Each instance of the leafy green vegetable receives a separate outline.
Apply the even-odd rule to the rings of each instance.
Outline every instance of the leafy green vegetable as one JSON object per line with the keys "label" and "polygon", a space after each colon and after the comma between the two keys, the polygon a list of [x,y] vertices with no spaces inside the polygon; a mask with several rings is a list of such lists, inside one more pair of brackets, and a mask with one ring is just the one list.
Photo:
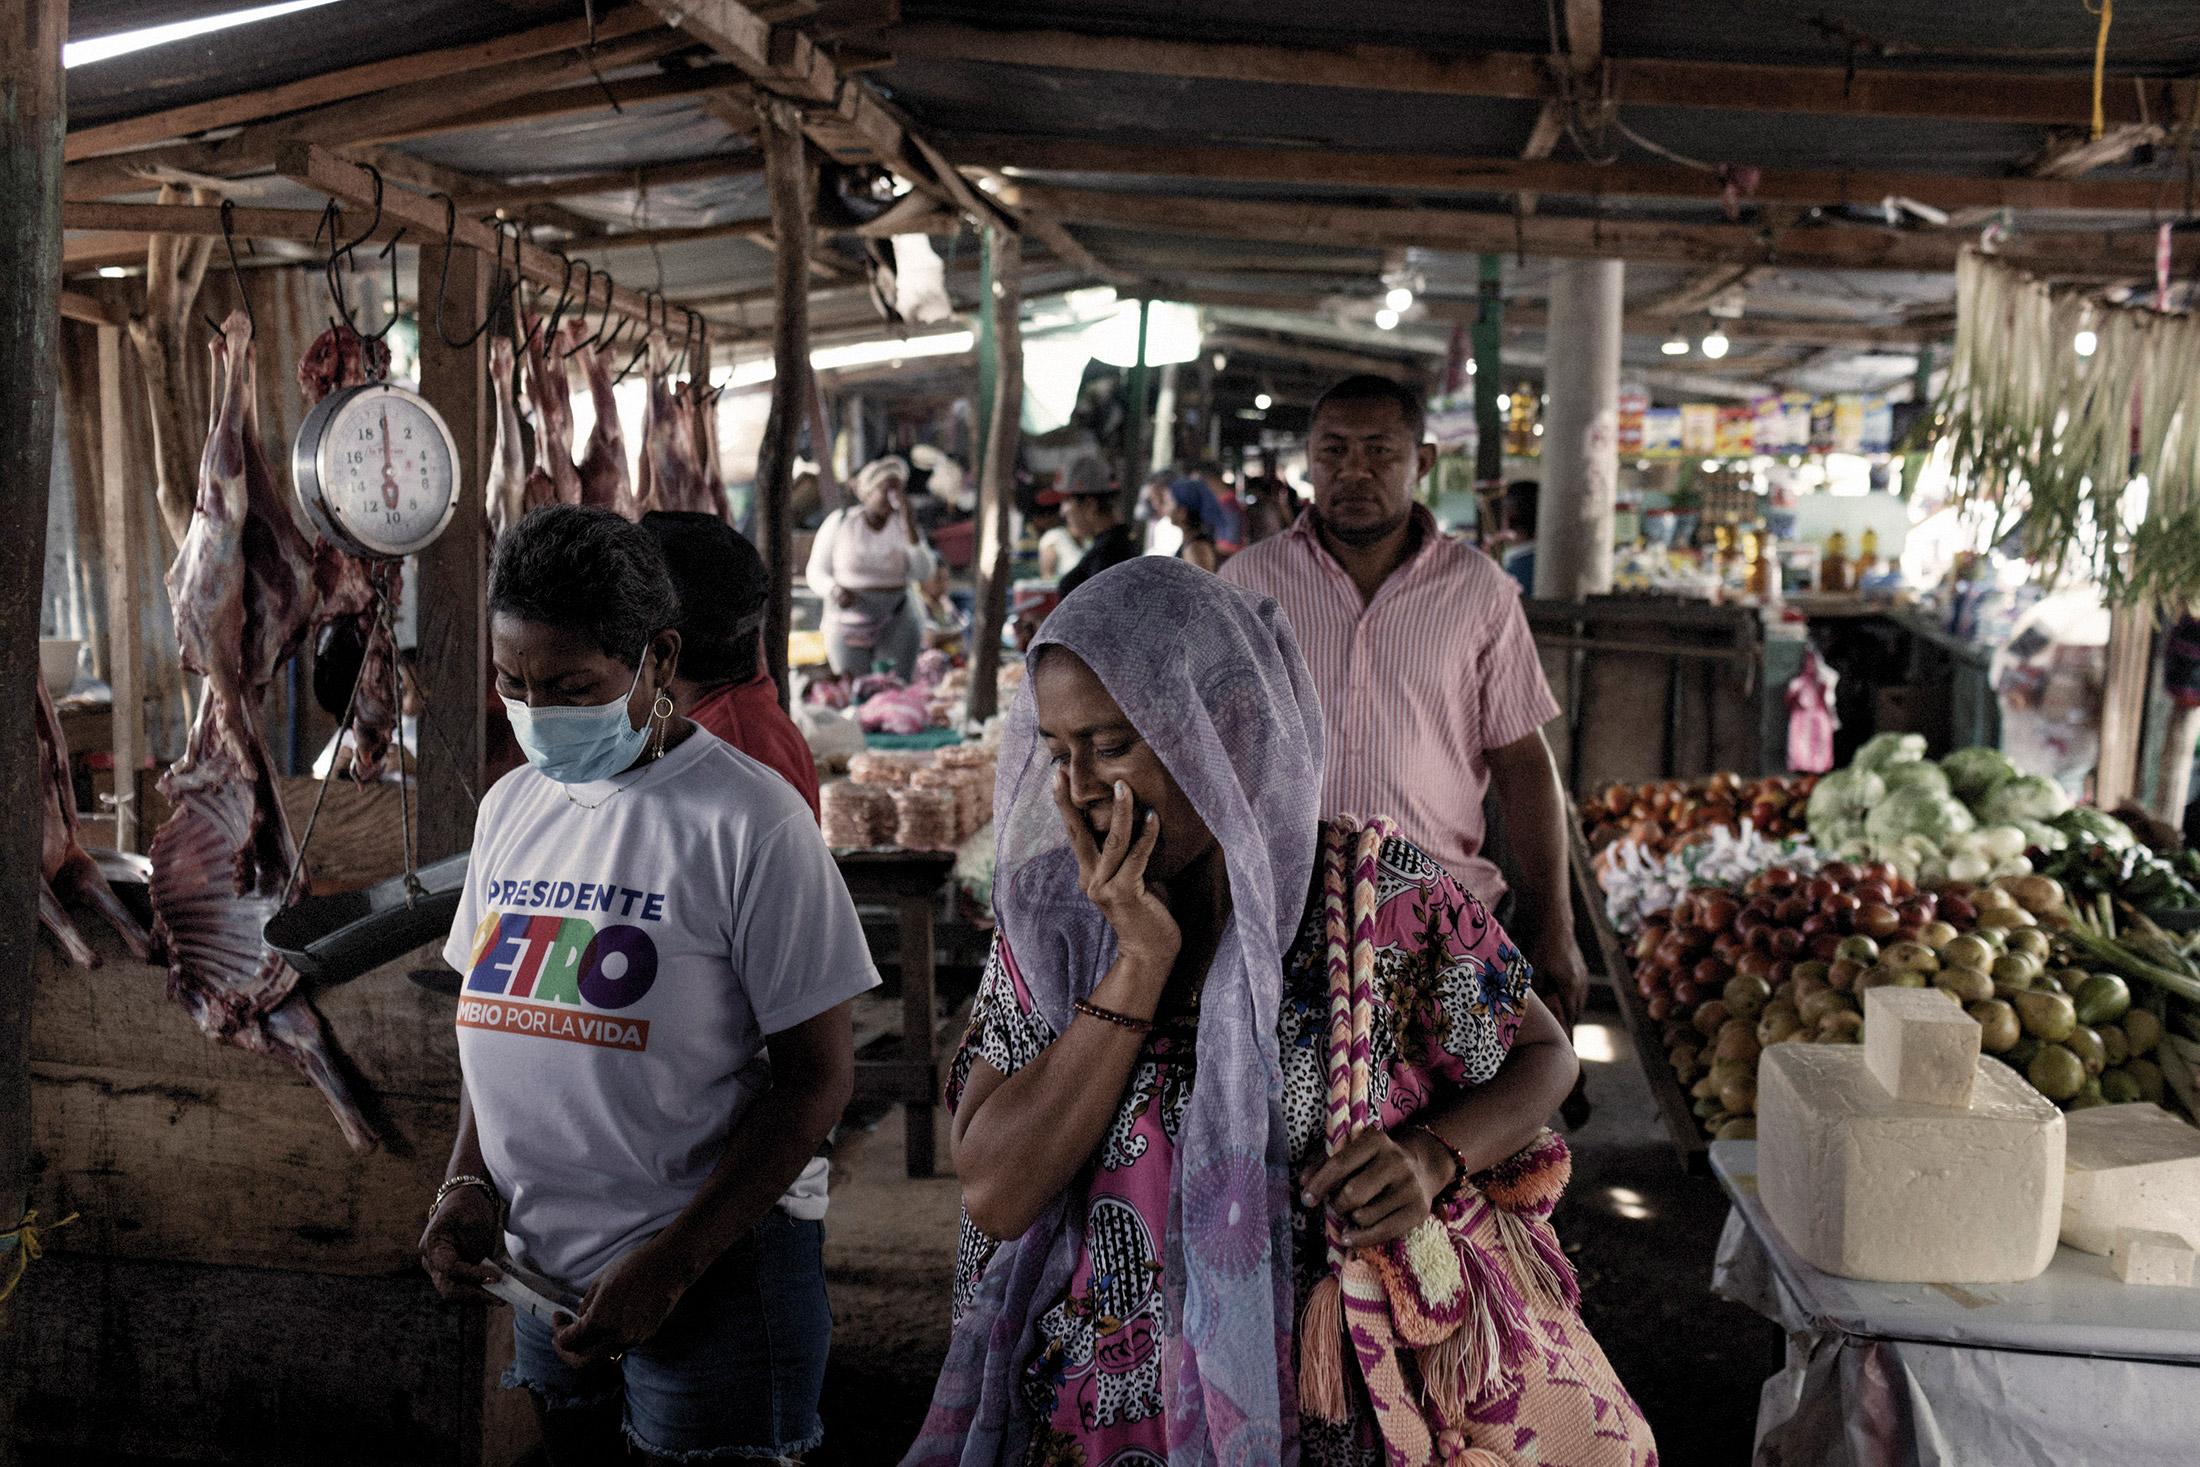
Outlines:
{"label": "leafy green vegetable", "polygon": [[1866,832],[1873,842],[1895,844],[1907,836],[1920,835],[1939,842],[1971,830],[1975,822],[1969,809],[1951,797],[1933,795],[1917,789],[1900,789],[1892,792],[1874,807],[1865,822]]}
{"label": "leafy green vegetable", "polygon": [[2070,808],[2070,799],[2061,786],[2053,780],[2040,775],[2020,775],[2003,783],[1989,793],[1980,803],[1979,818],[1990,824],[2008,824],[2023,819],[2050,821]]}
{"label": "leafy green vegetable", "polygon": [[1952,783],[1939,766],[1929,761],[1919,760],[1896,763],[1883,769],[1882,775],[1890,795],[1904,791],[1913,791],[1934,798],[1950,797]]}
{"label": "leafy green vegetable", "polygon": [[2068,835],[2053,825],[2037,820],[2020,818],[2012,823],[2026,835],[2028,846],[2050,853],[2064,850],[2070,843]]}
{"label": "leafy green vegetable", "polygon": [[1974,807],[1997,786],[2018,776],[2019,770],[1999,749],[1975,747],[1955,750],[1938,763],[1948,779],[1952,793]]}
{"label": "leafy green vegetable", "polygon": [[1851,768],[1884,773],[1892,765],[1919,761],[1924,758],[1927,742],[1922,734],[1889,732],[1875,735],[1860,748],[1851,762]]}
{"label": "leafy green vegetable", "polygon": [[2129,826],[2112,816],[2088,806],[2074,806],[2054,818],[2051,824],[2073,840],[2093,840],[2117,850],[2129,849],[2137,841]]}
{"label": "leafy green vegetable", "polygon": [[1884,780],[1870,770],[1852,766],[1829,774],[1819,781],[1812,792],[1806,807],[1806,822],[1815,844],[1825,849],[1837,845],[1844,839],[1861,834],[1864,823],[1874,806],[1884,799],[1887,792]]}

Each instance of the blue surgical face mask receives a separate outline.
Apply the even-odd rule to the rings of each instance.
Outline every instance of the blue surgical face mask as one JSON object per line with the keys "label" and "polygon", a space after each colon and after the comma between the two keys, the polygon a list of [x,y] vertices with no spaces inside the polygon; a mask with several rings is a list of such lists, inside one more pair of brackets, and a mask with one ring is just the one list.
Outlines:
{"label": "blue surgical face mask", "polygon": [[[525,702],[503,698],[515,738],[531,765],[546,777],[564,784],[582,784],[611,778],[631,766],[641,752],[649,731],[647,725],[637,728],[631,725],[627,710],[632,690],[603,705],[531,708]],[[638,663],[633,687],[638,688],[641,667]]]}

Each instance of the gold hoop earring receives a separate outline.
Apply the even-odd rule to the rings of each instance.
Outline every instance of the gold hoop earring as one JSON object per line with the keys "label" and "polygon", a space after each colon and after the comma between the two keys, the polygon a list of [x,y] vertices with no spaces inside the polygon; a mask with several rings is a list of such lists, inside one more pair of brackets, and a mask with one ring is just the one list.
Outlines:
{"label": "gold hoop earring", "polygon": [[660,758],[664,755],[670,720],[676,711],[675,706],[668,693],[660,690],[651,710],[651,718],[657,725],[657,740],[654,758]]}

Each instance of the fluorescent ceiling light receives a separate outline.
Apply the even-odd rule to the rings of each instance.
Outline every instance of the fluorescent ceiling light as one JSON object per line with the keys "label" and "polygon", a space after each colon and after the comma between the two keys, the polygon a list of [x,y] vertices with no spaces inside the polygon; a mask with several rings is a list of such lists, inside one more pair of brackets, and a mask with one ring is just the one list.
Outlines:
{"label": "fluorescent ceiling light", "polygon": [[328,5],[336,0],[288,0],[284,2],[65,44],[63,66],[71,68],[109,59],[172,42]]}

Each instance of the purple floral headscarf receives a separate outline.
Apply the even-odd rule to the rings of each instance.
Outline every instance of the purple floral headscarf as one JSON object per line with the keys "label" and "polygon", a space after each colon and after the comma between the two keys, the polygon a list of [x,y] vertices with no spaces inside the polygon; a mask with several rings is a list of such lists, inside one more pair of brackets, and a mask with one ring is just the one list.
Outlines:
{"label": "purple floral headscarf", "polygon": [[[1234,907],[1200,998],[1197,1079],[1176,1152],[1162,1256],[1167,1332],[1163,1371],[1170,1467],[1252,1467],[1297,1462],[1288,1141],[1283,1115],[1277,1037],[1283,961],[1304,912],[1316,855],[1323,740],[1319,703],[1294,637],[1277,604],[1178,560],[1144,556],[1098,575],[1062,602],[1032,646],[1061,645],[1089,665],[1222,844]],[[1072,1184],[1017,1241],[1000,1246],[956,1329],[926,1424],[903,1467],[1003,1467],[1023,1461],[1035,1425],[1019,1385],[1036,1348],[1036,1321],[1066,1290],[1079,1254],[1084,1210]],[[1027,680],[1009,714],[998,760],[996,914],[1038,1010],[1058,1034],[1115,959],[1115,934],[1079,888],[1075,858],[1051,794],[1055,776]]]}

